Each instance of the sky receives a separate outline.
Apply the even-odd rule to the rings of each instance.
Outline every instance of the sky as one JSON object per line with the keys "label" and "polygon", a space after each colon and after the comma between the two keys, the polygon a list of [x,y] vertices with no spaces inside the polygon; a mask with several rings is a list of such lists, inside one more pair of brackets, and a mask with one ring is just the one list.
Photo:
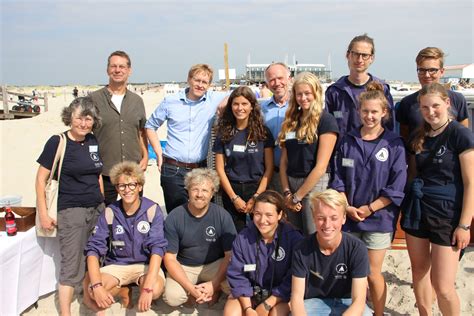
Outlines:
{"label": "sky", "polygon": [[0,0],[0,32],[1,36],[0,59],[0,83],[10,85],[28,85],[103,84],[107,83],[106,66],[107,57],[115,50],[125,50],[132,58],[132,72],[129,82],[150,82],[185,81],[189,67],[197,63],[209,63],[215,70],[224,68],[224,43],[228,44],[229,66],[236,69],[237,74],[244,74],[246,63],[267,63],[287,60],[292,64],[294,55],[298,63],[320,63],[331,66],[333,79],[347,74],[347,62],[345,58],[348,43],[354,36],[366,33],[375,39],[375,60],[370,69],[370,73],[387,80],[417,81],[415,59],[419,50],[428,46],[441,47],[447,55],[445,65],[473,63],[473,0],[368,0],[256,1],[234,0],[181,1],[59,0],[54,1],[36,0]]}

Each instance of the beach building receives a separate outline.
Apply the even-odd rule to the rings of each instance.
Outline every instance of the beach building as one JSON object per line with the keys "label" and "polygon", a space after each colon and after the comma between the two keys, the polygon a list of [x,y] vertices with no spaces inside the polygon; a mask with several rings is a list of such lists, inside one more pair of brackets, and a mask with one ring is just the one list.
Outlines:
{"label": "beach building", "polygon": [[474,63],[469,64],[463,64],[459,65],[445,66],[445,72],[443,78],[444,82],[458,83],[462,82],[467,83],[474,83]]}
{"label": "beach building", "polygon": [[[314,74],[322,81],[330,80],[331,76],[331,70],[328,70],[324,64],[300,64],[296,62],[292,65],[288,65],[292,78],[296,75],[301,72],[310,72]],[[265,81],[265,75],[264,73],[269,64],[246,64],[246,68],[245,79],[251,82],[260,82]]]}

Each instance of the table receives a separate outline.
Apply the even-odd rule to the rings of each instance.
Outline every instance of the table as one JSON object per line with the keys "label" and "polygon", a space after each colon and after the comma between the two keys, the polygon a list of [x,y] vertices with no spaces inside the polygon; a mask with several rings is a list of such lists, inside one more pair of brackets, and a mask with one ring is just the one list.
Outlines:
{"label": "table", "polygon": [[37,301],[39,297],[56,290],[59,270],[59,244],[57,238],[46,238],[36,237],[35,227],[25,232],[18,232],[16,236],[10,237],[3,231],[0,234],[0,315],[5,316],[18,315]]}

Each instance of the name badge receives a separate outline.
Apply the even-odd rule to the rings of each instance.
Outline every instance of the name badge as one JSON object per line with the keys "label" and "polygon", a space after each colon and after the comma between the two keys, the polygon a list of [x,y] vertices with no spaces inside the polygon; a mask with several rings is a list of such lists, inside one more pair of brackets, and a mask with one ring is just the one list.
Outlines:
{"label": "name badge", "polygon": [[112,246],[115,247],[123,247],[125,246],[125,242],[121,240],[116,240],[112,241]]}
{"label": "name badge", "polygon": [[244,267],[244,272],[251,272],[256,270],[256,264],[245,264]]}
{"label": "name badge", "polygon": [[98,152],[98,146],[96,145],[90,145],[89,148],[89,152],[93,153],[94,152]]}
{"label": "name badge", "polygon": [[352,159],[347,158],[343,158],[342,161],[342,166],[347,167],[354,168],[354,160]]}
{"label": "name badge", "polygon": [[334,111],[333,114],[335,118],[343,118],[342,111]]}
{"label": "name badge", "polygon": [[293,130],[293,132],[287,132],[285,136],[286,141],[287,140],[291,139],[295,139],[296,138],[296,134]]}
{"label": "name badge", "polygon": [[234,145],[233,147],[233,151],[236,152],[245,152],[246,148],[246,146],[244,145]]}

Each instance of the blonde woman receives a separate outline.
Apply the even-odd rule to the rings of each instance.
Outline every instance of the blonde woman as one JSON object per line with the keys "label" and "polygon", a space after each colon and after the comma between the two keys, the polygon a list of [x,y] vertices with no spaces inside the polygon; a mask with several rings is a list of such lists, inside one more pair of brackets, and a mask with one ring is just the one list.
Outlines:
{"label": "blonde woman", "polygon": [[292,94],[278,140],[279,144],[282,148],[280,164],[280,176],[287,209],[289,221],[307,235],[314,233],[315,228],[307,195],[313,191],[324,191],[327,187],[329,178],[328,167],[337,139],[339,131],[335,118],[323,110],[322,93],[322,88],[316,76],[310,73],[304,72],[295,77],[292,89]]}

